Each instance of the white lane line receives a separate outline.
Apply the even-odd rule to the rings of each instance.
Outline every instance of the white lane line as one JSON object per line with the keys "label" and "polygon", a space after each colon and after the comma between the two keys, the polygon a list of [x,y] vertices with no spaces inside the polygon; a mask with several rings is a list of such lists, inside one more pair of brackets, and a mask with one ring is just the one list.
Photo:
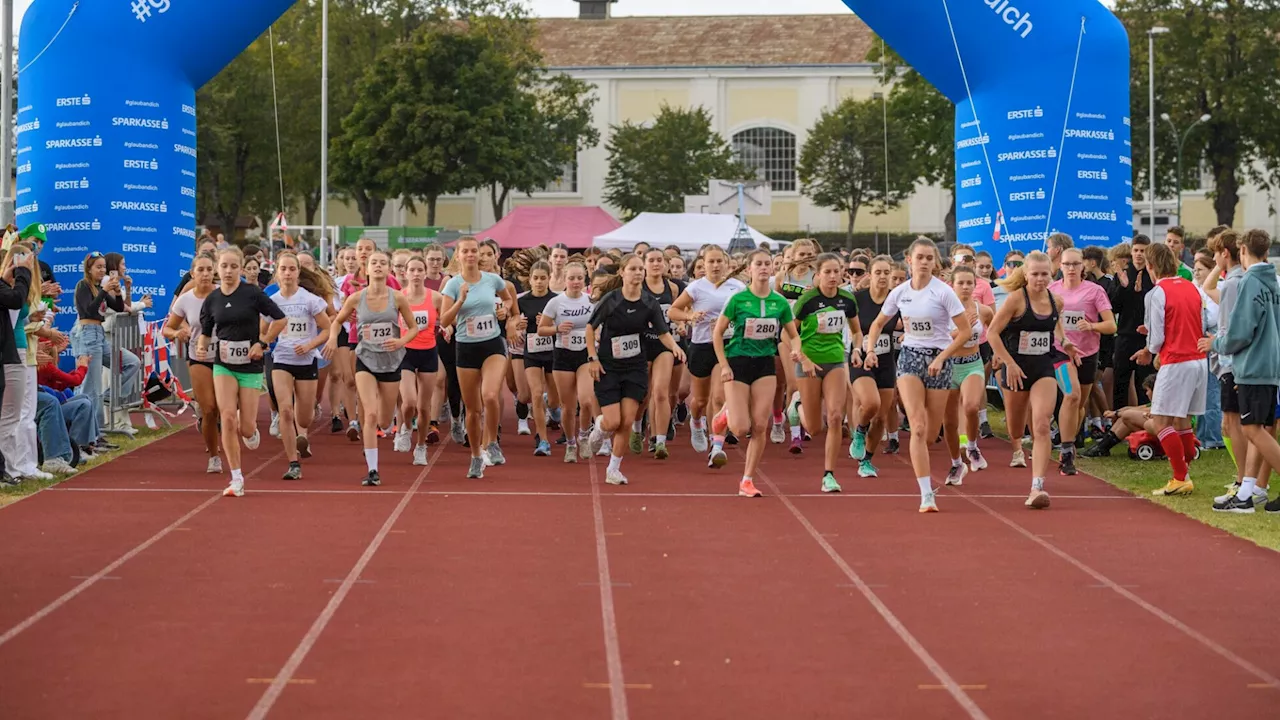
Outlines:
{"label": "white lane line", "polygon": [[987,716],[968,694],[924,647],[880,598],[875,592],[830,544],[788,497],[767,476],[764,472],[757,469],[756,475],[783,504],[895,633],[964,710],[972,720],[989,720]]}
{"label": "white lane line", "polygon": [[1231,663],[1275,689],[1280,689],[1280,680],[1238,655],[1219,643],[1189,626],[1158,607],[1140,597],[1125,586],[1120,584],[1053,544],[1035,534],[971,496],[956,492],[957,496],[962,497],[1018,533],[1094,579],[1101,585],[1110,589],[1162,621],[1181,632]]}
{"label": "white lane line", "polygon": [[428,464],[417,477],[411,487],[404,491],[401,499],[332,596],[329,601],[265,691],[248,716],[252,720],[265,718],[299,668],[362,574],[422,483],[433,469],[448,442],[441,443]]}
{"label": "white lane line", "polygon": [[597,562],[602,616],[612,713],[612,720],[628,720],[629,716],[613,594],[601,498],[598,482],[597,464],[593,456],[589,462]]}

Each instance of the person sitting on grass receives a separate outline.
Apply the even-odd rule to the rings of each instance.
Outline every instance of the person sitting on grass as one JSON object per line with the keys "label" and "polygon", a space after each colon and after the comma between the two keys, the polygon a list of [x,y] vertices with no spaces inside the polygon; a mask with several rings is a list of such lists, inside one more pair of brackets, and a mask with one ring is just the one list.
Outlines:
{"label": "person sitting on grass", "polygon": [[[1112,422],[1111,427],[1092,445],[1081,453],[1084,458],[1110,457],[1110,450],[1126,440],[1130,434],[1144,430],[1155,436],[1158,429],[1151,421],[1150,404],[1135,406],[1126,406],[1117,411],[1106,411],[1103,418]],[[1157,374],[1144,379],[1143,391],[1150,395],[1153,391]]]}

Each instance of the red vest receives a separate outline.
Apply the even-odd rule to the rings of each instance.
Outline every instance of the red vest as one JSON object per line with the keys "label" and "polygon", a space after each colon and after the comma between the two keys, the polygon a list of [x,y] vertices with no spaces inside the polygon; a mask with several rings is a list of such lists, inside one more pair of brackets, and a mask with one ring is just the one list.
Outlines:
{"label": "red vest", "polygon": [[1157,284],[1163,291],[1165,297],[1164,330],[1164,341],[1158,356],[1162,365],[1205,359],[1207,354],[1197,348],[1198,341],[1204,336],[1203,317],[1203,299],[1197,287],[1191,282],[1179,277],[1161,279]]}

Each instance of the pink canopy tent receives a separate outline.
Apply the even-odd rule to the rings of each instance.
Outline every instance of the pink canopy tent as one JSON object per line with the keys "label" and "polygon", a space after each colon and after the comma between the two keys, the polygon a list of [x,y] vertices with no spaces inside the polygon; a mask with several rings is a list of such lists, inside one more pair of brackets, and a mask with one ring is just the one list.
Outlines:
{"label": "pink canopy tent", "polygon": [[516,250],[544,244],[550,246],[560,242],[572,249],[585,249],[591,247],[595,237],[605,234],[622,226],[619,222],[600,207],[560,206],[519,206],[506,215],[500,222],[486,230],[474,235],[481,240],[491,238],[497,241],[503,250]]}

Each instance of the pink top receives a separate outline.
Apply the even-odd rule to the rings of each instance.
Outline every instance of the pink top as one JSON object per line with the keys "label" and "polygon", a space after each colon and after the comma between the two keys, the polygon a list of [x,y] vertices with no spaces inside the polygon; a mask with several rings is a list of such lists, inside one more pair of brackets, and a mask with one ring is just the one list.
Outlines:
{"label": "pink top", "polygon": [[[985,279],[979,277],[975,277],[975,289],[972,296],[974,301],[979,304],[987,306],[994,309],[995,304],[995,300],[991,284]],[[982,327],[979,339],[979,343],[986,343],[988,339],[987,329],[984,323]]]}
{"label": "pink top", "polygon": [[[1082,319],[1092,322],[1101,321],[1101,312],[1113,310],[1109,299],[1104,289],[1095,282],[1084,281],[1073,290],[1067,290],[1063,280],[1055,280],[1048,288],[1050,292],[1062,296],[1064,303],[1062,317],[1067,336],[1077,347],[1082,358],[1098,354],[1100,347],[1100,334],[1096,332],[1084,332],[1075,329],[1076,323]],[[1061,351],[1061,346],[1055,338],[1055,347]]]}

